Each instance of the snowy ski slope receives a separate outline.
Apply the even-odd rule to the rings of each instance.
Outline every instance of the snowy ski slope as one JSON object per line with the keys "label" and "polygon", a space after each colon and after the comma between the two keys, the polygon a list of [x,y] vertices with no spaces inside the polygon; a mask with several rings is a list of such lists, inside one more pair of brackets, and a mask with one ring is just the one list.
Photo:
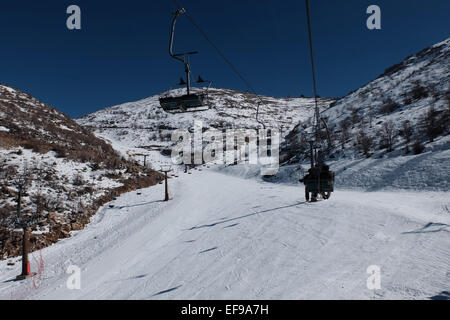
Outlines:
{"label": "snowy ski slope", "polygon": [[[163,195],[163,185],[143,190],[142,194],[128,193],[102,208],[87,228],[42,251],[43,270],[33,279],[22,282],[9,282],[20,272],[20,263],[8,267],[5,261],[0,262],[0,299],[426,299],[448,292],[450,284],[450,218],[448,194],[435,192],[420,193],[410,192],[371,192],[343,191],[335,193],[331,201],[308,204],[303,202],[303,187],[269,183],[251,179],[242,179],[203,168],[170,180],[171,202],[160,202]],[[70,290],[65,286],[69,275],[64,272],[72,264],[81,267],[81,290]],[[381,269],[381,289],[374,291],[367,289],[367,267],[377,264]],[[36,271],[40,255],[35,251],[32,270]]]}

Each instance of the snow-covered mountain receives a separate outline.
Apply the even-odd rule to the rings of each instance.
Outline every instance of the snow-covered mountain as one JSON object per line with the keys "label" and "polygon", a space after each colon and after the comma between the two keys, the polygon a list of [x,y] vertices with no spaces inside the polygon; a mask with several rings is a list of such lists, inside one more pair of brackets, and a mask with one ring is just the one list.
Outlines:
{"label": "snow-covered mountain", "polygon": [[[210,109],[205,111],[171,114],[162,110],[159,103],[160,94],[141,100],[107,108],[81,118],[76,121],[85,127],[94,129],[96,134],[117,143],[131,147],[147,147],[156,145],[167,146],[171,144],[170,139],[172,131],[176,129],[188,129],[194,127],[194,120],[202,121],[204,128],[215,128],[219,129],[236,128],[254,129],[262,128],[263,124],[268,128],[276,128],[286,135],[299,122],[309,118],[313,114],[314,100],[310,98],[279,98],[260,96],[233,90],[210,88],[208,92]],[[320,99],[320,107],[326,109],[335,99]],[[181,94],[186,89],[177,89],[162,94]],[[258,121],[256,116],[258,104],[260,104]]]}
{"label": "snow-covered mountain", "polygon": [[[67,116],[27,94],[11,87],[0,84],[0,258],[18,255],[21,247],[20,233],[14,232],[15,228],[20,227],[23,218],[34,231],[31,240],[33,249],[41,248],[63,238],[70,236],[70,231],[82,229],[99,207],[117,195],[141,186],[149,186],[157,183],[160,178],[159,174],[125,160],[105,141],[96,137]],[[19,181],[25,182],[22,203],[22,217],[16,216],[16,211]]]}
{"label": "snow-covered mountain", "polygon": [[[337,175],[337,187],[373,189],[384,188],[416,189],[421,188],[449,190],[447,169],[450,164],[449,136],[450,74],[450,38],[420,52],[389,68],[375,80],[339,100],[331,99],[319,99],[321,116],[327,124],[330,150],[328,161]],[[284,141],[281,152],[281,161],[285,165],[274,180],[296,182],[306,171],[309,153],[307,139],[313,122],[314,102],[312,98],[284,98],[262,97],[265,103],[260,105],[259,122],[256,116],[259,99],[255,95],[226,89],[212,89],[210,91],[210,110],[193,113],[169,114],[161,109],[158,101],[159,95],[142,100],[108,108],[78,119],[78,123],[94,130],[97,135],[110,141],[116,149],[125,152],[133,148],[144,148],[155,151],[153,155],[159,154],[159,150],[168,149],[174,144],[170,141],[172,130],[183,128],[192,128],[195,120],[202,120],[204,128],[260,128],[262,122],[266,127],[281,129]],[[180,94],[182,89],[177,90],[168,93]],[[323,142],[328,139],[323,129]],[[153,162],[164,161],[153,157]],[[139,149],[132,152],[139,154]]]}
{"label": "snow-covered mountain", "polygon": [[[328,160],[337,174],[337,185],[341,187],[358,187],[373,189],[393,187],[398,188],[414,188],[449,189],[450,145],[450,38],[420,52],[389,68],[375,80],[334,103],[320,115],[327,122],[331,143],[331,149]],[[289,165],[307,162],[308,151],[307,132],[311,130],[311,119],[298,125],[287,137],[282,152],[282,161]],[[288,173],[294,182],[303,172],[297,171],[296,174]],[[286,170],[293,170],[298,166],[287,166]]]}
{"label": "snow-covered mountain", "polygon": [[[301,174],[299,166],[307,163],[304,131],[311,130],[312,99],[288,99],[262,98],[269,102],[260,108],[265,126],[278,128],[286,124],[282,154],[285,165],[273,179],[296,184],[274,183],[253,179],[241,179],[259,171],[244,165],[213,168],[201,165],[169,182],[170,201],[160,201],[165,186],[161,184],[138,193],[129,192],[102,206],[89,225],[74,237],[41,251],[45,268],[36,260],[31,267],[37,276],[21,282],[10,282],[20,271],[19,258],[0,261],[0,299],[365,299],[448,299],[450,224],[448,192],[423,191],[369,192],[358,190],[342,190],[343,187],[383,188],[387,187],[448,189],[450,152],[448,131],[449,87],[449,40],[409,58],[366,86],[336,102],[330,99],[320,100],[322,116],[327,122],[331,140],[329,160],[337,175],[337,189],[330,201],[304,202],[304,187],[296,181]],[[117,150],[125,154],[131,151],[137,153],[155,149],[154,154],[171,145],[170,136],[173,129],[193,127],[194,120],[202,120],[205,127],[257,128],[262,125],[256,120],[256,96],[223,89],[212,89],[213,109],[197,113],[167,114],[158,107],[158,96],[106,109],[78,120],[81,124],[94,130],[96,134],[109,139]],[[67,169],[89,175],[100,172],[109,179],[115,179],[112,170],[87,168],[76,159]],[[68,290],[68,269],[74,266],[81,268],[81,290]],[[8,147],[7,162],[29,152],[17,143]],[[377,290],[369,285],[372,266],[381,270],[381,286]],[[13,127],[0,125],[0,135],[14,142]],[[55,122],[60,129],[84,130],[70,123]],[[77,188],[59,173],[58,178],[66,188]],[[46,153],[59,169],[59,161],[51,151]],[[119,170],[117,175],[133,174],[129,167],[125,172]],[[98,179],[91,183],[97,187],[101,183]],[[106,156],[114,158],[114,154],[104,151]],[[69,141],[78,141],[75,134]]]}

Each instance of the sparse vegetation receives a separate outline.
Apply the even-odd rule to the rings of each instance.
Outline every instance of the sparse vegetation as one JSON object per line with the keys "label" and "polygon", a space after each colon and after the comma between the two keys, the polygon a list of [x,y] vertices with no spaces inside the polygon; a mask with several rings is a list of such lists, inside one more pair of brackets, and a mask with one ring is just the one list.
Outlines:
{"label": "sparse vegetation", "polygon": [[406,154],[410,152],[409,149],[409,145],[411,141],[411,139],[414,133],[414,130],[409,120],[404,120],[406,121],[402,122],[402,127],[399,133],[400,136],[403,137],[405,144],[405,152]]}
{"label": "sparse vegetation", "polygon": [[371,156],[371,152],[373,145],[373,138],[367,134],[364,130],[360,130],[357,135],[356,138],[356,145],[357,147],[367,158]]}
{"label": "sparse vegetation", "polygon": [[350,130],[351,122],[349,118],[346,118],[339,123],[339,128],[340,132],[339,137],[338,137],[341,148],[343,151],[345,149],[345,145],[349,139],[350,137]]}
{"label": "sparse vegetation", "polygon": [[74,177],[73,182],[72,182],[74,186],[82,186],[86,183],[85,182],[82,175],[80,173],[76,173]]}
{"label": "sparse vegetation", "polygon": [[428,90],[424,87],[418,84],[417,83],[411,91],[411,97],[413,100],[417,100],[421,99],[426,98],[430,95],[429,94]]}
{"label": "sparse vegetation", "polygon": [[433,106],[429,107],[429,108],[424,116],[423,120],[425,128],[425,132],[429,139],[429,142],[433,142],[436,137],[443,132],[443,128],[442,124],[438,119],[438,114]]}
{"label": "sparse vegetation", "polygon": [[416,139],[413,145],[413,151],[414,155],[417,155],[422,153],[425,149],[424,145],[422,144],[420,140]]}
{"label": "sparse vegetation", "polygon": [[389,98],[382,104],[380,108],[380,112],[384,114],[389,114],[400,108],[400,105]]}
{"label": "sparse vegetation", "polygon": [[446,108],[444,109],[444,113],[442,121],[444,125],[446,131],[446,135],[450,133],[450,91],[449,89],[446,93],[445,98]]}
{"label": "sparse vegetation", "polygon": [[356,125],[357,124],[361,121],[361,117],[359,116],[358,109],[356,108],[350,108],[351,114],[351,121],[352,125]]}
{"label": "sparse vegetation", "polygon": [[386,148],[388,153],[393,151],[393,147],[396,135],[396,129],[393,121],[392,120],[388,120],[382,124],[381,130],[377,133],[380,137],[380,146],[382,149]]}
{"label": "sparse vegetation", "polygon": [[400,70],[403,66],[404,65],[403,62],[401,62],[399,63],[394,65],[390,67],[385,70],[382,76],[386,76],[394,73]]}

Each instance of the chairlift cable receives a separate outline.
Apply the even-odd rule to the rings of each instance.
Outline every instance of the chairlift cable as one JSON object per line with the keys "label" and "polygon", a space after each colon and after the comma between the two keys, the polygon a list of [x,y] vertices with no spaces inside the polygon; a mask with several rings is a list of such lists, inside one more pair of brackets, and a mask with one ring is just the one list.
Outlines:
{"label": "chairlift cable", "polygon": [[[315,141],[317,147],[320,143],[320,118],[318,105],[317,90],[315,71],[314,59],[313,48],[310,11],[309,0],[305,0],[306,8],[307,21],[310,52],[313,87],[314,94],[315,108],[315,123],[316,121],[315,130]],[[317,188],[318,194],[322,193],[321,192],[321,187],[320,183],[321,179],[321,163],[319,163],[319,154],[315,155],[316,160]],[[312,154],[311,157],[315,157]],[[312,164],[315,161],[311,161]]]}
{"label": "chairlift cable", "polygon": [[320,138],[319,135],[320,120],[319,119],[319,112],[317,96],[317,89],[316,82],[315,69],[314,60],[313,47],[311,25],[310,11],[309,0],[305,0],[306,6],[307,23],[308,27],[309,46],[310,48],[311,65],[312,73],[313,87],[315,102],[315,114],[316,126],[315,130],[317,140]]}
{"label": "chairlift cable", "polygon": [[[216,51],[219,55],[229,66],[234,72],[244,83],[251,92],[259,99],[262,104],[264,104],[264,102],[261,98],[256,92],[252,85],[249,82],[239,71],[223,53],[214,43],[207,35],[203,30],[195,21],[189,14],[186,10],[185,15],[193,26],[199,31],[206,40]],[[180,3],[176,0],[172,0],[176,6],[180,9],[182,9],[183,8]]]}

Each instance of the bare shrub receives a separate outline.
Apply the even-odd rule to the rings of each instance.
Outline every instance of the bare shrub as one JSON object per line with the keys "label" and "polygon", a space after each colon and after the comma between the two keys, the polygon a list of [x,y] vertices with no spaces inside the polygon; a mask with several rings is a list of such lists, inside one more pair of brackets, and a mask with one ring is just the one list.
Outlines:
{"label": "bare shrub", "polygon": [[73,181],[73,185],[76,186],[81,186],[85,184],[85,182],[82,175],[79,173],[77,173],[74,177]]}
{"label": "bare shrub", "polygon": [[416,139],[413,145],[413,153],[416,155],[420,154],[424,151],[425,147],[423,145],[420,140]]}
{"label": "bare shrub", "polygon": [[64,148],[65,147],[63,147],[59,145],[55,145],[54,147],[53,145],[52,151],[55,152],[56,157],[58,158],[62,158],[66,157],[66,152]]}
{"label": "bare shrub", "polygon": [[395,141],[396,133],[395,125],[393,121],[392,120],[388,120],[382,124],[382,127],[378,134],[379,134],[380,138],[380,147],[384,149],[385,148],[386,148],[388,152],[392,152],[393,148],[393,145]]}
{"label": "bare shrub", "polygon": [[409,153],[409,145],[411,141],[411,139],[414,133],[414,130],[409,120],[406,120],[402,122],[401,129],[399,132],[399,135],[404,138],[405,144],[405,152],[408,153]]}
{"label": "bare shrub", "polygon": [[416,84],[410,93],[412,99],[417,100],[421,99],[426,98],[429,96],[429,93],[427,89],[418,84]]}
{"label": "bare shrub", "polygon": [[357,135],[356,138],[356,145],[359,150],[367,157],[370,157],[370,151],[372,150],[373,144],[373,138],[367,134],[364,130],[360,130]]}
{"label": "bare shrub", "polygon": [[389,98],[382,104],[380,108],[380,112],[385,114],[389,114],[400,108],[400,105],[396,102]]}
{"label": "bare shrub", "polygon": [[445,131],[446,129],[447,135],[450,131],[450,91],[449,89],[446,93],[445,98],[445,107],[443,116],[441,121],[443,124]]}
{"label": "bare shrub", "polygon": [[429,139],[429,142],[433,142],[435,138],[439,136],[444,130],[443,125],[439,120],[438,122],[438,113],[432,105],[427,111],[423,118],[423,120],[425,128],[425,132]]}
{"label": "bare shrub", "polygon": [[350,136],[350,134],[349,129],[350,125],[349,121],[345,121],[348,119],[341,121],[339,124],[340,129],[339,142],[343,151],[345,148],[345,144],[348,140]]}
{"label": "bare shrub", "polygon": [[355,125],[361,121],[361,118],[358,112],[358,109],[354,108],[350,108],[351,112],[351,117],[350,117],[352,125]]}

